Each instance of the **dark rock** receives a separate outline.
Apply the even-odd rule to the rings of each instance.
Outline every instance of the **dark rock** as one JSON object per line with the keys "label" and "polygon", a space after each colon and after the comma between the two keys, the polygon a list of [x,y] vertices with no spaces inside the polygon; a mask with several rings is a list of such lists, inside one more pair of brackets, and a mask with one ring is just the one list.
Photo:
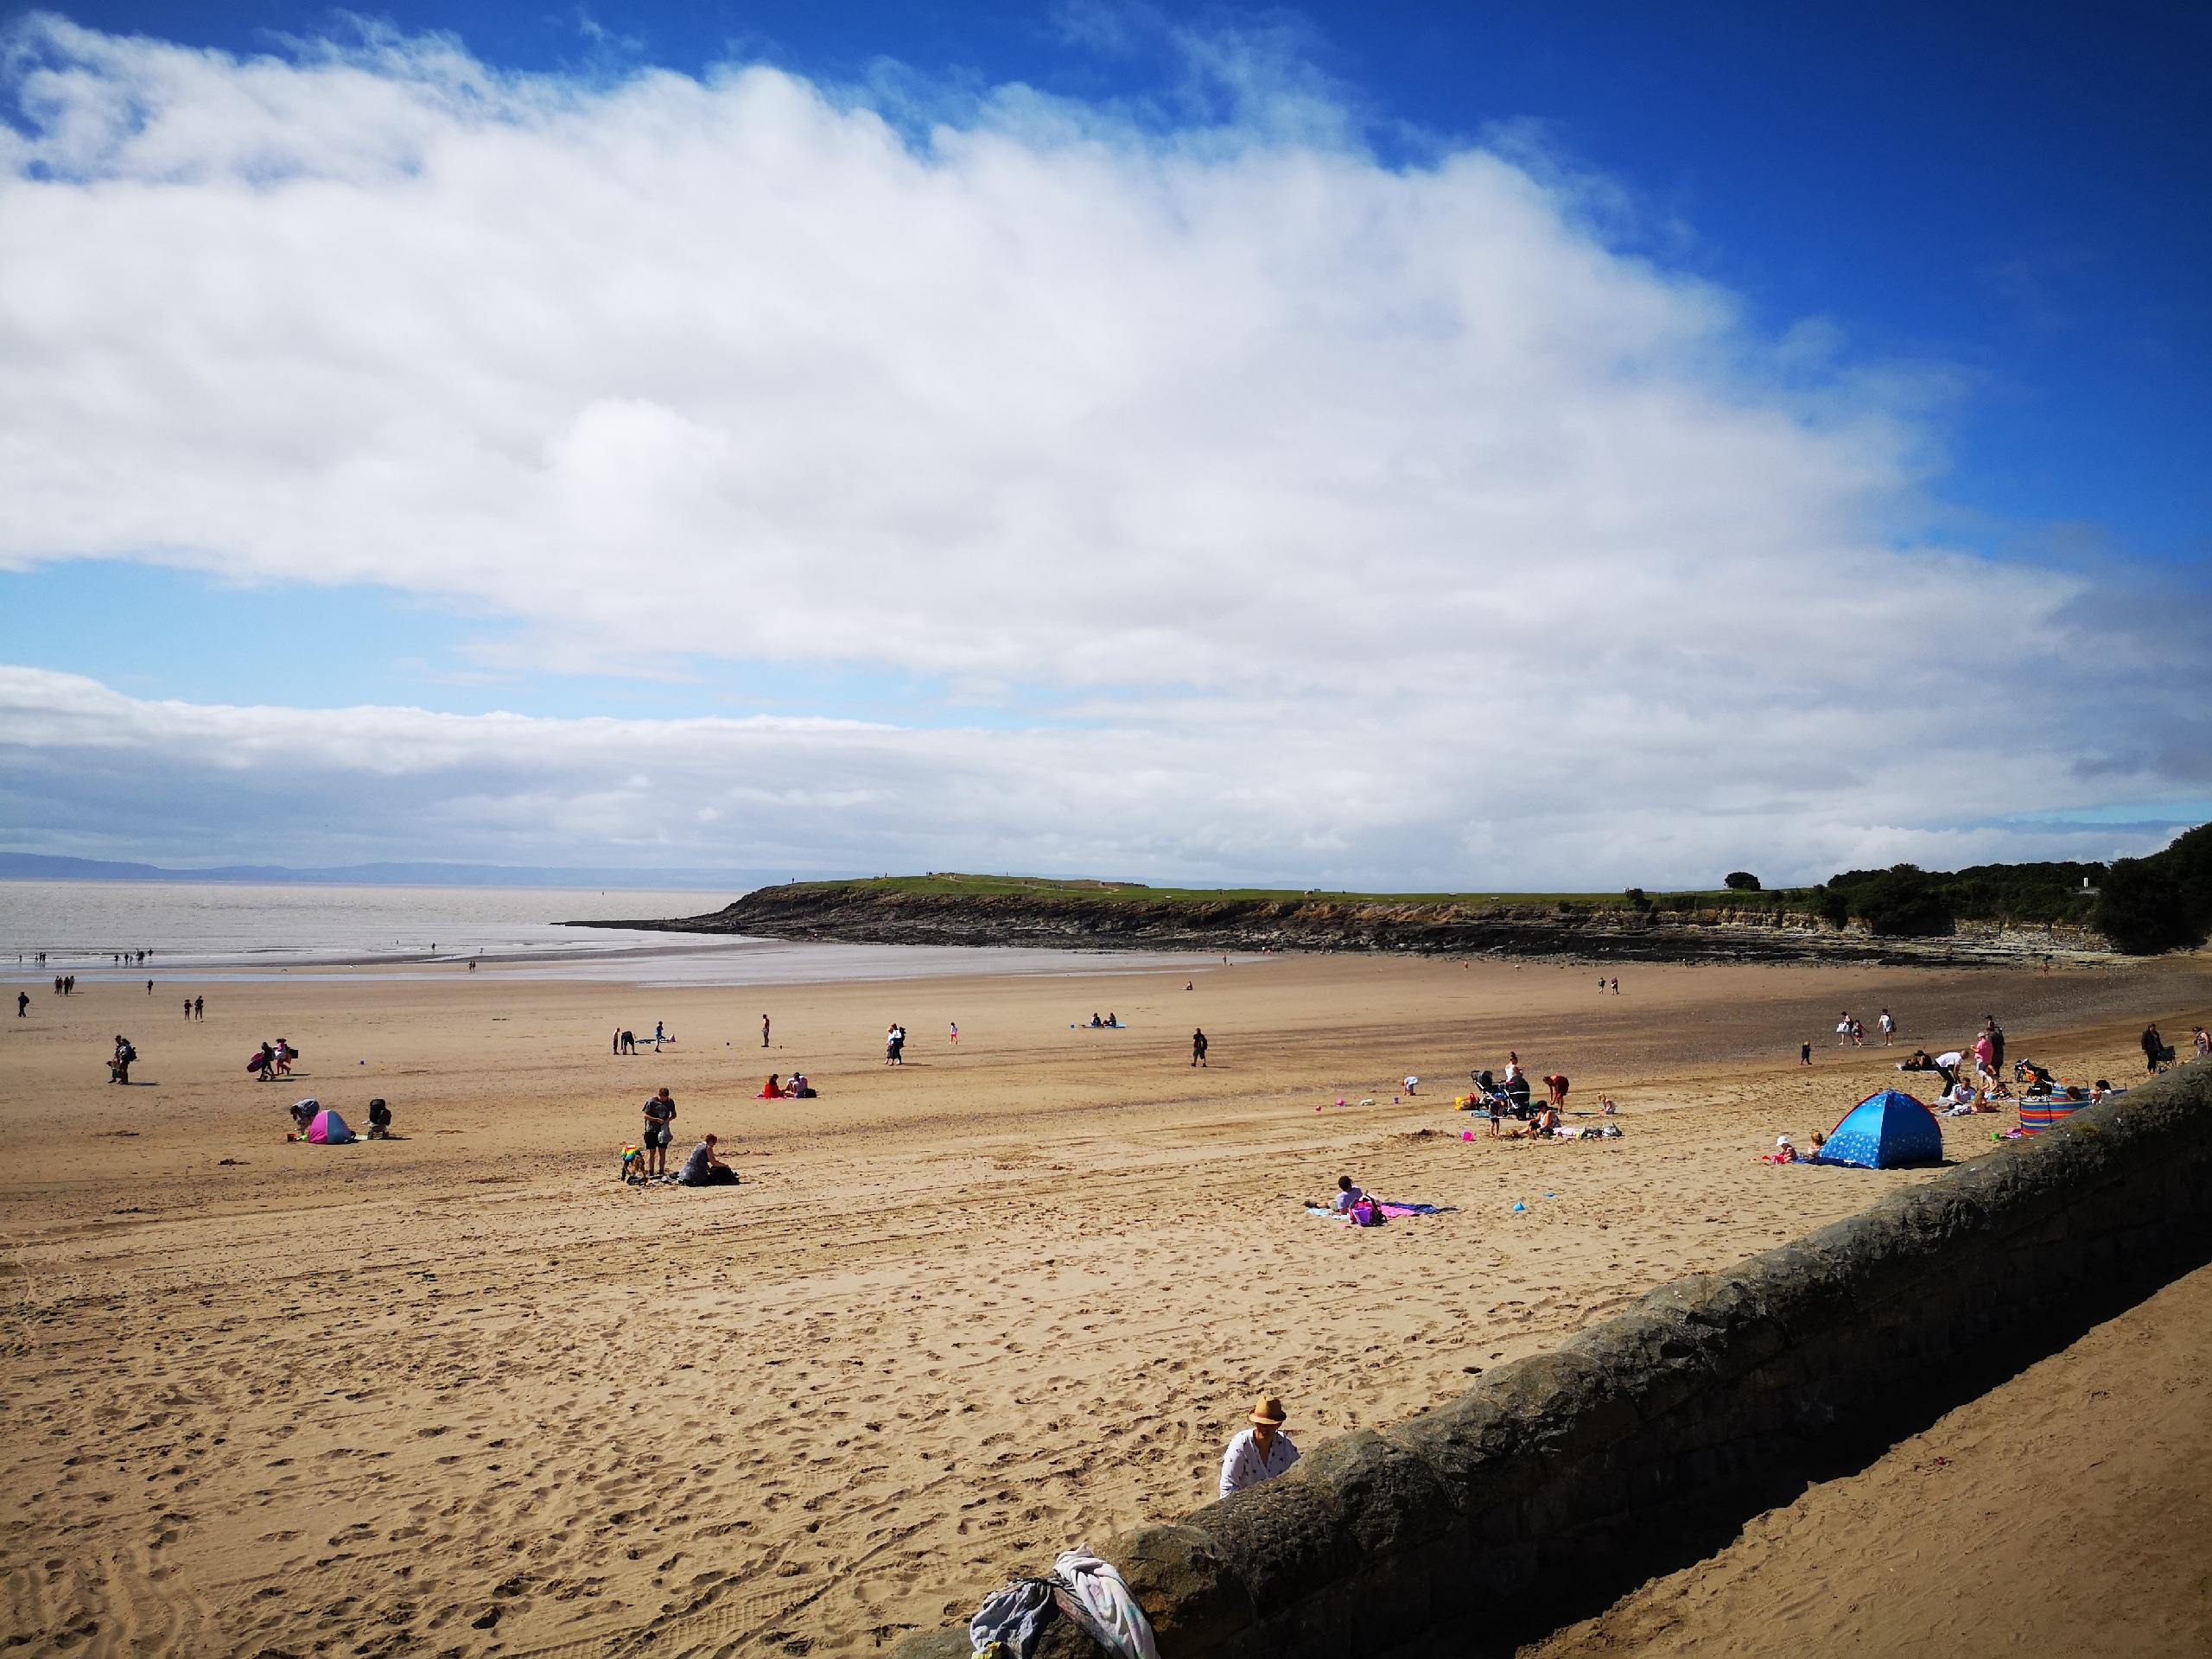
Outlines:
{"label": "dark rock", "polygon": [[1338,1507],[1336,1494],[1326,1484],[1283,1478],[1236,1492],[1187,1516],[1185,1524],[1208,1537],[1217,1555],[1249,1591],[1255,1615],[1264,1621],[1274,1611],[1356,1571],[1361,1559],[1358,1546]]}
{"label": "dark rock", "polygon": [[1163,1659],[1202,1653],[1252,1624],[1255,1617],[1251,1596],[1207,1534],[1190,1525],[1144,1528],[1109,1540],[1099,1553],[1120,1571],[1152,1625]]}
{"label": "dark rock", "polygon": [[1418,1453],[1370,1430],[1358,1430],[1330,1440],[1300,1460],[1287,1478],[1325,1484],[1333,1491],[1336,1509],[1359,1549],[1370,1555],[1385,1555],[1436,1536],[1450,1526],[1455,1511],[1439,1476]]}
{"label": "dark rock", "polygon": [[903,1637],[892,1651],[891,1659],[968,1659],[974,1649],[965,1624],[925,1632],[918,1632]]}

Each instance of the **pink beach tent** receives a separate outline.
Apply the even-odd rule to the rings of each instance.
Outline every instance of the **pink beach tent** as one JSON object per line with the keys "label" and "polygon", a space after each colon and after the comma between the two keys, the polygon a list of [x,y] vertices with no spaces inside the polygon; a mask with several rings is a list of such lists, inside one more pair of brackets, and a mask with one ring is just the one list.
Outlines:
{"label": "pink beach tent", "polygon": [[308,1142],[319,1144],[346,1144],[356,1138],[340,1116],[334,1110],[326,1109],[318,1112],[309,1124],[305,1138]]}

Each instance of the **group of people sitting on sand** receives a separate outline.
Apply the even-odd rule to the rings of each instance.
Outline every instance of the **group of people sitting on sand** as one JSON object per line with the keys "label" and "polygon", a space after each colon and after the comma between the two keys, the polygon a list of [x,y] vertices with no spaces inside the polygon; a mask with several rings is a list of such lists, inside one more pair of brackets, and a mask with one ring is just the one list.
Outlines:
{"label": "group of people sitting on sand", "polygon": [[804,1073],[794,1073],[786,1080],[779,1080],[778,1074],[770,1074],[756,1099],[802,1099],[817,1097],[817,1093]]}
{"label": "group of people sitting on sand", "polygon": [[1116,1014],[1109,1012],[1103,1020],[1095,1010],[1088,1023],[1088,1028],[1122,1028]]}

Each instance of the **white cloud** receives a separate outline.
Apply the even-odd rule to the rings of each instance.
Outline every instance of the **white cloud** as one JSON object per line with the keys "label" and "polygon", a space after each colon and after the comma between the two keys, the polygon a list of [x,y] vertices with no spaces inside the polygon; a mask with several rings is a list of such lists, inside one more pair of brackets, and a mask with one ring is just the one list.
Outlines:
{"label": "white cloud", "polygon": [[[867,105],[760,67],[593,85],[492,73],[446,43],[378,37],[359,50],[245,62],[33,18],[13,36],[22,125],[0,147],[0,563],[145,558],[246,579],[376,583],[522,620],[533,662],[652,672],[692,656],[920,676],[1084,726],[906,733],[817,723],[561,721],[146,705],[54,677],[14,680],[0,741],[56,760],[158,742],[164,771],[250,769],[276,751],[296,775],[405,781],[375,810],[414,849],[667,845],[677,823],[732,846],[813,820],[788,842],[871,868],[926,846],[934,862],[1437,880],[1702,879],[1735,861],[1802,870],[1944,846],[1933,827],[2049,799],[2170,794],[2188,702],[2139,680],[2107,696],[2051,678],[2076,580],[1891,543],[1924,439],[1897,399],[1843,380],[1801,394],[1808,334],[1753,340],[1720,293],[1608,251],[1556,184],[1478,148],[1395,170],[1361,153],[1310,79],[1261,120],[1162,135],[1014,88],[913,147]],[[2101,734],[2123,709],[2139,728],[2126,752]]]}

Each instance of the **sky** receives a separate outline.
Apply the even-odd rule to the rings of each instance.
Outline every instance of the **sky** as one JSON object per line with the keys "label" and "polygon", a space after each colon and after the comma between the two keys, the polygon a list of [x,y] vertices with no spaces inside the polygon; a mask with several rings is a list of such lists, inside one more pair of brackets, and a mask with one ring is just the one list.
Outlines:
{"label": "sky", "polygon": [[433,6],[343,13],[271,3],[0,11],[0,847],[176,864],[416,860],[835,874],[945,868],[1394,891],[1710,887],[1738,868],[1791,883],[1859,866],[2139,854],[2212,813],[2212,203],[2211,21],[2192,8],[1876,7]]}

